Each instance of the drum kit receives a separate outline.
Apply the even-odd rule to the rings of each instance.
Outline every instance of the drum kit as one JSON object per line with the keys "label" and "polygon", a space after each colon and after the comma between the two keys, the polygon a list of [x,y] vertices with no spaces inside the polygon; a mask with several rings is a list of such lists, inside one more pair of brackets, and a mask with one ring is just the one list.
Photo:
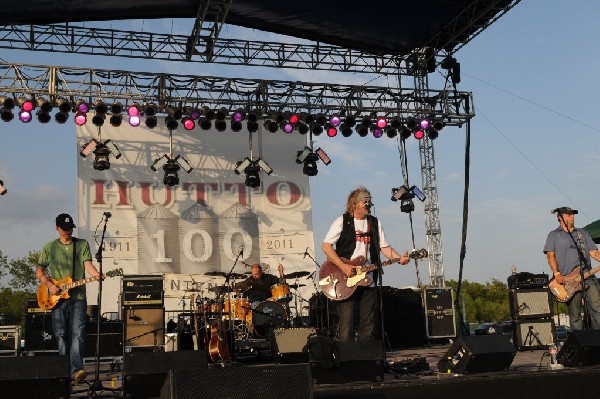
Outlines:
{"label": "drum kit", "polygon": [[[299,294],[294,291],[306,285],[298,283],[300,278],[307,276],[311,273],[304,271],[299,271],[284,275],[284,279],[296,279],[295,284],[281,282],[270,287],[271,297],[253,307],[243,292],[238,292],[232,288],[236,280],[246,279],[248,275],[233,273],[228,278],[231,284],[203,283],[185,291],[190,294],[190,313],[193,317],[193,326],[189,326],[195,331],[198,349],[205,349],[214,362],[231,360],[230,353],[234,343],[226,341],[244,341],[260,339],[269,339],[274,328],[292,327],[295,319],[300,319],[299,315],[298,300]],[[204,274],[219,281],[221,277],[227,277],[225,272],[208,272]],[[295,310],[296,317],[292,317],[291,310]]]}

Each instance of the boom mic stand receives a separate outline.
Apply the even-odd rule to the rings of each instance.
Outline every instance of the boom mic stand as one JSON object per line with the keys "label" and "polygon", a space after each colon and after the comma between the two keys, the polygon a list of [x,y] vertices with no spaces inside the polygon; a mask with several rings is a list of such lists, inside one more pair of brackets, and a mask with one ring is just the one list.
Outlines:
{"label": "boom mic stand", "polygon": [[102,301],[103,276],[102,257],[103,247],[108,219],[112,216],[110,212],[103,212],[104,224],[101,239],[95,258],[97,261],[99,266],[98,270],[100,275],[98,288],[97,301],[98,312],[96,336],[95,361],[95,371],[94,380],[91,385],[90,390],[90,394],[95,395],[94,393],[99,390],[105,390],[99,377],[100,371],[100,336],[102,313],[101,307]]}

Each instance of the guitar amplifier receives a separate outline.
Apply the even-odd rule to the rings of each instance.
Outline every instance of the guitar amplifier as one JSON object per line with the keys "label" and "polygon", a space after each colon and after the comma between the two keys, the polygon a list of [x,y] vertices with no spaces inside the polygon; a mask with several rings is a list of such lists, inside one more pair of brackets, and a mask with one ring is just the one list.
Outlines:
{"label": "guitar amplifier", "polygon": [[158,292],[163,291],[163,275],[125,275],[122,279],[122,292]]}
{"label": "guitar amplifier", "polygon": [[162,305],[164,301],[163,295],[163,291],[153,291],[135,292],[127,291],[122,293],[121,300],[122,305]]}
{"label": "guitar amplifier", "polygon": [[26,308],[25,310],[26,314],[40,314],[38,313],[46,314],[50,314],[51,310],[47,311],[39,307],[37,300],[38,299],[28,299],[26,303]]}
{"label": "guitar amplifier", "polygon": [[508,277],[507,281],[509,289],[538,288],[547,287],[549,282],[548,274],[535,274],[524,272],[521,273],[515,273]]}

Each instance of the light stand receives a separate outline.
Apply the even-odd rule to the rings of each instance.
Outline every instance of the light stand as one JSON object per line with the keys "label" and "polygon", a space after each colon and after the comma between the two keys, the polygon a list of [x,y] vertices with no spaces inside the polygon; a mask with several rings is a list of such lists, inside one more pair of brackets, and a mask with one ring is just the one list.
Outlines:
{"label": "light stand", "polygon": [[95,256],[99,266],[98,271],[100,276],[99,280],[97,300],[98,313],[96,337],[95,360],[95,371],[94,380],[91,385],[90,389],[90,393],[100,390],[105,390],[100,380],[100,339],[102,307],[102,293],[103,281],[102,253],[108,219],[112,216],[110,212],[103,212],[104,224],[100,243],[98,247],[98,250]]}

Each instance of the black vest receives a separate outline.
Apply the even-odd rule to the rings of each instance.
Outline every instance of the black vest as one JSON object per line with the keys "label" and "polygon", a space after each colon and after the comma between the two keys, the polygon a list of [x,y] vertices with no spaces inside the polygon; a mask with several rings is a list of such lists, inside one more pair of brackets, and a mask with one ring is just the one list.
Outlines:
{"label": "black vest", "polygon": [[[353,216],[347,213],[343,214],[343,225],[341,233],[336,245],[335,250],[338,256],[350,259],[356,247],[356,235]],[[369,249],[369,257],[372,263],[379,258],[379,245],[374,245],[375,243],[379,244],[378,227],[378,219],[375,217],[369,215],[366,217],[370,219],[370,230],[372,234]]]}

